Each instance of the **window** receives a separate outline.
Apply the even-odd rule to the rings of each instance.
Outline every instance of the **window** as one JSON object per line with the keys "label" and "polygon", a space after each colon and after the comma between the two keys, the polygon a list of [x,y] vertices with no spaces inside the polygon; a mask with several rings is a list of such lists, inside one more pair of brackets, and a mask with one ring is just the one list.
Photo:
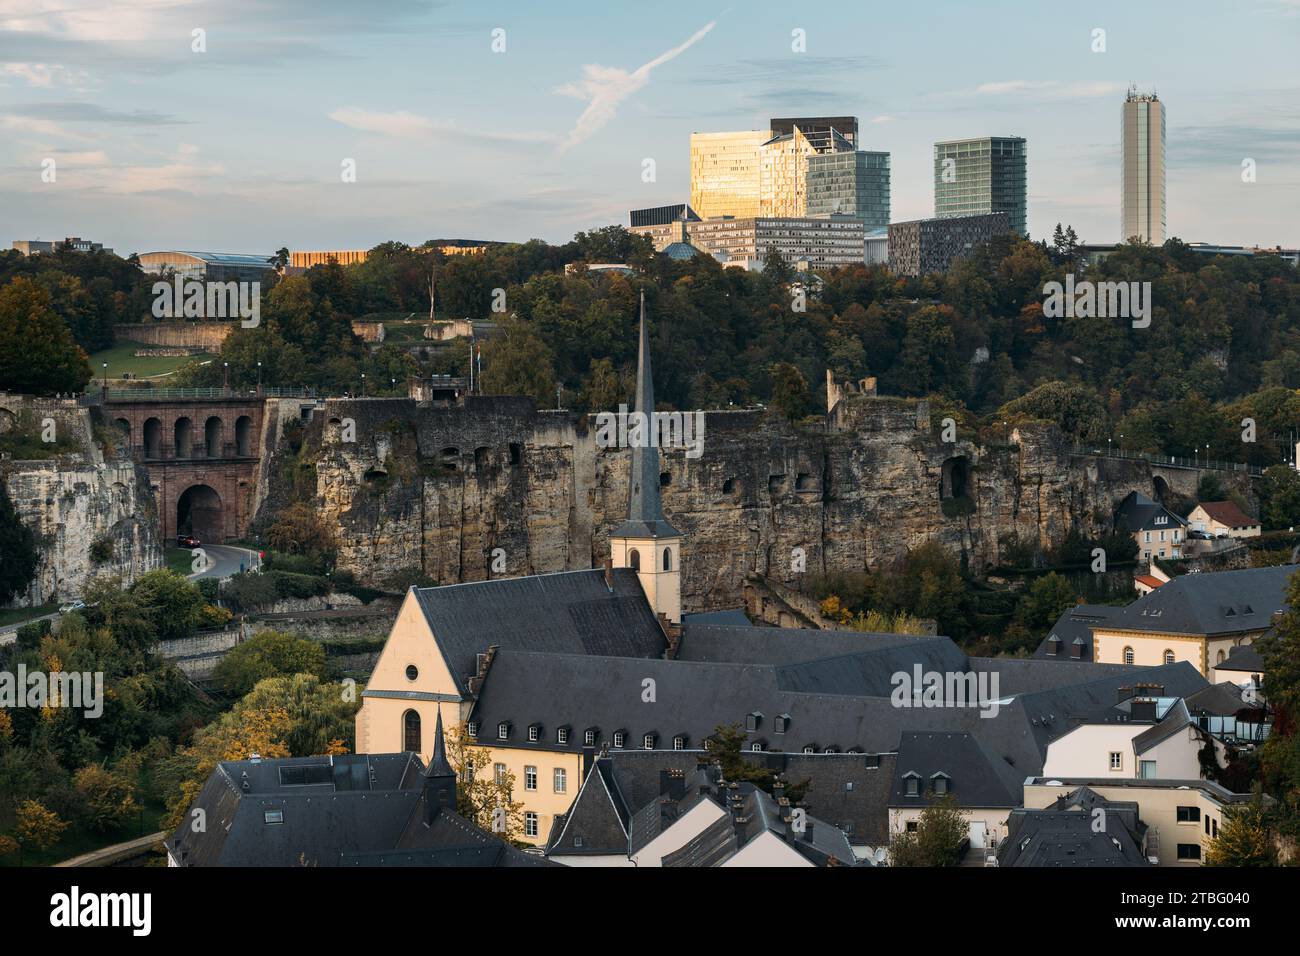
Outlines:
{"label": "window", "polygon": [[932,778],[932,788],[934,795],[941,796],[948,794],[949,785],[949,781],[947,777],[941,773]]}
{"label": "window", "polygon": [[672,564],[671,551],[668,547],[663,550],[663,558],[662,563],[664,572],[672,570]]}
{"label": "window", "polygon": [[1204,819],[1204,832],[1208,837],[1211,833],[1211,818],[1207,815]]}
{"label": "window", "polygon": [[639,571],[640,565],[640,557],[638,549],[630,549],[628,553],[628,564],[631,569]]}
{"label": "window", "polygon": [[539,830],[539,821],[538,814],[534,812],[526,812],[524,816],[525,818],[525,836],[537,838]]}
{"label": "window", "polygon": [[498,739],[507,739],[509,735],[509,722],[500,722],[498,725]]}
{"label": "window", "polygon": [[1112,771],[1119,771],[1123,769],[1123,757],[1122,752],[1110,752],[1109,757],[1109,766]]}
{"label": "window", "polygon": [[418,677],[418,668],[413,664],[407,666],[405,672],[406,676],[409,681],[415,681]]}
{"label": "window", "polygon": [[918,775],[910,773],[905,776],[905,791],[906,795],[915,797],[920,795],[920,779]]}
{"label": "window", "polygon": [[1177,818],[1177,822],[1182,823],[1194,823],[1199,822],[1201,817],[1199,806],[1178,806],[1176,810]]}
{"label": "window", "polygon": [[1218,822],[1216,818],[1211,821],[1212,825],[1212,837],[1217,839],[1218,831]]}
{"label": "window", "polygon": [[751,732],[757,730],[761,722],[762,716],[761,712],[753,712],[745,716],[745,730]]}
{"label": "window", "polygon": [[682,735],[676,735],[673,739],[673,750],[682,750],[685,748],[686,738]]}
{"label": "window", "polygon": [[1175,663],[1175,656],[1172,649],[1165,649],[1163,657],[1164,664],[1171,664]]}
{"label": "window", "polygon": [[613,736],[613,746],[618,749],[622,749],[625,741],[625,732],[621,731],[616,731]]}
{"label": "window", "polygon": [[530,742],[537,742],[540,737],[540,725],[531,725],[528,729],[528,738]]}
{"label": "window", "polygon": [[1156,761],[1152,760],[1143,760],[1139,762],[1139,777],[1142,779],[1153,779],[1157,777]]}
{"label": "window", "polygon": [[1132,647],[1125,647],[1123,651],[1123,663],[1127,665],[1132,665],[1134,662],[1134,651]]}
{"label": "window", "polygon": [[478,733],[478,723],[475,721],[471,721],[467,723],[467,734],[471,737],[477,737]]}
{"label": "window", "polygon": [[562,794],[567,792],[567,773],[566,769],[556,767],[553,772],[553,786],[554,792]]}
{"label": "window", "polygon": [[589,729],[584,732],[584,745],[590,747],[595,745],[596,741],[596,729]]}
{"label": "window", "polygon": [[507,768],[505,763],[494,763],[494,780],[497,785],[504,785],[507,781]]}
{"label": "window", "polygon": [[410,752],[419,753],[421,749],[421,717],[415,710],[407,710],[403,717],[403,749]]}
{"label": "window", "polygon": [[775,717],[773,728],[775,733],[780,734],[784,734],[789,726],[790,718],[789,714],[783,714]]}
{"label": "window", "polygon": [[569,740],[569,729],[566,727],[557,728],[557,743],[563,745],[567,744]]}
{"label": "window", "polygon": [[1144,539],[1145,543],[1150,543],[1152,539],[1151,538],[1151,531],[1146,531]]}
{"label": "window", "polygon": [[908,821],[906,824],[906,832],[911,833],[917,833],[919,828],[918,821]]}
{"label": "window", "polygon": [[282,810],[268,810],[264,812],[264,824],[282,824],[284,819]]}
{"label": "window", "polygon": [[879,755],[867,755],[864,759],[864,765],[866,769],[879,769],[880,765],[880,759]]}
{"label": "window", "polygon": [[525,787],[526,791],[537,791],[537,767],[526,765],[524,769]]}
{"label": "window", "polygon": [[656,740],[656,734],[645,734],[643,737],[643,749],[648,750],[652,750],[655,748]]}
{"label": "window", "polygon": [[1177,860],[1201,860],[1201,848],[1199,844],[1183,844],[1181,843],[1177,845]]}
{"label": "window", "polygon": [[762,742],[754,742],[751,746],[751,752],[762,752],[764,748]]}
{"label": "window", "polygon": [[806,754],[812,754],[816,752],[815,747],[807,745],[803,747],[802,752]]}
{"label": "window", "polygon": [[1225,653],[1223,650],[1219,650],[1216,654],[1216,663],[1220,664],[1224,662],[1225,658]]}

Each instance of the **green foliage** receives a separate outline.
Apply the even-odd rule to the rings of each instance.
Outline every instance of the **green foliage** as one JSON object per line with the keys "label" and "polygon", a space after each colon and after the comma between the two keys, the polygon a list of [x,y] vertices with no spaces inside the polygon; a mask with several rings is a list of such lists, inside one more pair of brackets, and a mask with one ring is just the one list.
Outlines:
{"label": "green foliage", "polygon": [[494,395],[524,395],[533,398],[541,408],[555,407],[556,385],[553,351],[529,324],[517,320],[510,320],[505,323],[504,334],[482,346],[483,369],[481,383],[484,393]]}
{"label": "green foliage", "polygon": [[107,538],[102,538],[93,542],[88,551],[88,555],[94,564],[102,564],[111,561],[114,555],[114,545],[112,540]]}
{"label": "green foliage", "polygon": [[1217,836],[1209,843],[1205,862],[1208,867],[1263,867],[1276,866],[1278,862],[1274,835],[1261,799],[1258,794],[1251,802],[1230,805],[1225,808]]}
{"label": "green foliage", "polygon": [[81,450],[80,444],[69,428],[56,424],[53,441],[45,441],[44,428],[36,413],[30,409],[22,409],[7,430],[0,433],[0,453],[16,461],[46,460]]}
{"label": "green foliage", "polygon": [[1026,594],[1017,605],[1014,620],[1031,632],[1038,632],[1047,630],[1066,609],[1078,603],[1079,597],[1070,582],[1063,575],[1053,572],[1033,580]]}
{"label": "green foliage", "polygon": [[921,812],[916,831],[895,834],[889,846],[890,865],[901,867],[943,867],[960,865],[962,844],[967,838],[969,828],[966,812],[960,809],[952,795],[948,794],[930,802]]}
{"label": "green foliage", "polygon": [[772,369],[772,404],[777,408],[791,421],[796,421],[808,415],[812,409],[812,398],[807,381],[800,370],[790,363],[778,362]]}
{"label": "green foliage", "polygon": [[246,641],[237,645],[221,659],[214,671],[214,680],[224,693],[232,697],[241,697],[249,693],[263,679],[303,673],[324,677],[325,651],[321,645],[293,634],[263,629]]}
{"label": "green foliage", "polygon": [[1272,530],[1292,527],[1300,523],[1300,472],[1286,465],[1282,464],[1267,468],[1255,489],[1261,504],[1260,515],[1264,530]]}
{"label": "green foliage", "polygon": [[16,277],[0,289],[0,390],[41,395],[81,391],[92,376],[86,352],[76,343],[70,330],[56,312],[49,290],[37,280]]}
{"label": "green foliage", "polygon": [[1069,436],[1080,442],[1104,440],[1107,434],[1108,425],[1105,408],[1095,390],[1083,385],[1055,381],[1046,383],[1002,406],[996,415],[1011,422],[1022,420],[1045,420],[1055,423]]}

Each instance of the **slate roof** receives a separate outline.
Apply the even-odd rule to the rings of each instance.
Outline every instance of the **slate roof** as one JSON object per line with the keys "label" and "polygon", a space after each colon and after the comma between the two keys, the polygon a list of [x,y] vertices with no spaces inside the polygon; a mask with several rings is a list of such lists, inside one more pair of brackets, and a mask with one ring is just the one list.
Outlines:
{"label": "slate roof", "polygon": [[[1188,522],[1145,495],[1135,491],[1129,493],[1117,508],[1113,518],[1116,529],[1132,532],[1165,528],[1186,527]],[[1158,524],[1156,519],[1163,519]]]}
{"label": "slate roof", "polygon": [[611,573],[614,589],[607,587],[603,568],[415,589],[415,596],[462,695],[469,693],[465,682],[476,673],[477,657],[491,645],[524,650],[646,658],[661,657],[668,645],[663,631],[651,610],[634,570],[614,569]]}
{"label": "slate roof", "polygon": [[[1068,608],[1062,613],[1035,652],[1034,657],[1058,660],[1078,660],[1091,662],[1093,658],[1092,627],[1103,625],[1124,609],[1115,606],[1083,604]],[[1072,656],[1072,647],[1078,644],[1082,649],[1081,656],[1077,659]],[[1054,635],[1058,640],[1055,655],[1050,654]]]}
{"label": "slate roof", "polygon": [[1235,672],[1264,673],[1265,668],[1264,662],[1257,649],[1252,645],[1239,645],[1233,648],[1224,662],[1214,665],[1214,670],[1228,672]]}
{"label": "slate roof", "polygon": [[423,766],[416,754],[400,754],[328,756],[251,761],[222,761],[213,771],[192,806],[205,811],[206,830],[195,834],[187,817],[165,844],[182,866],[269,866],[476,865],[509,866],[550,865],[546,860],[520,852],[453,813],[440,811],[430,824],[425,823]]}
{"label": "slate roof", "polygon": [[1185,702],[1190,713],[1194,715],[1204,715],[1230,717],[1245,709],[1255,709],[1254,705],[1250,705],[1243,701],[1240,688],[1229,682],[1225,682],[1208,686],[1186,698]]}
{"label": "slate roof", "polygon": [[[1142,854],[1141,843],[1146,827],[1139,821],[1137,803],[1106,801],[1087,787],[1080,787],[1042,809],[1014,809],[1008,819],[1008,835],[1001,843],[997,854],[999,866],[1060,867],[1137,867],[1150,865]],[[1102,809],[1103,832],[1094,832],[1093,809]]]}
{"label": "slate roof", "polygon": [[1234,529],[1254,527],[1260,524],[1259,520],[1248,515],[1232,500],[1225,501],[1199,502],[1198,506],[1213,520]]}
{"label": "slate roof", "polygon": [[1165,712],[1159,721],[1132,739],[1134,753],[1140,756],[1189,726],[1196,726],[1183,699],[1178,699]]}
{"label": "slate roof", "polygon": [[717,626],[731,626],[748,627],[753,626],[742,608],[732,608],[701,612],[683,614],[683,627],[712,625]]}
{"label": "slate roof", "polygon": [[631,825],[631,814],[611,774],[607,759],[597,760],[586,776],[575,800],[566,813],[555,816],[547,848],[547,856],[588,855],[626,855],[628,851],[629,829]]}
{"label": "slate roof", "polygon": [[1297,565],[1278,566],[1216,572],[1203,572],[1178,576],[1160,588],[1137,599],[1106,621],[1104,628],[1201,635],[1219,635],[1267,629],[1271,623],[1273,614],[1285,608],[1285,598],[1289,577],[1297,571]]}
{"label": "slate roof", "polygon": [[[947,789],[960,807],[996,808],[1020,806],[1022,799],[1023,775],[969,733],[909,732],[903,734],[896,759],[889,805],[893,807],[924,807],[934,801],[932,782],[940,773],[947,778]],[[906,780],[912,775],[919,779],[919,793],[915,797],[907,794]]]}
{"label": "slate roof", "polygon": [[765,627],[751,625],[725,626],[686,619],[676,659],[705,662],[727,662],[780,665],[806,662],[854,653],[909,646],[937,640],[951,642],[946,638],[927,636],[871,633],[867,632]]}

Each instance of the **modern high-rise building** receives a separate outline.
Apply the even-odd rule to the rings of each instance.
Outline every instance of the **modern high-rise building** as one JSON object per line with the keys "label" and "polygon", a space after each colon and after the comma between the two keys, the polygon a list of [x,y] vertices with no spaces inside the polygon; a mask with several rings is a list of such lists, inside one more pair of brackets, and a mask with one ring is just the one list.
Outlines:
{"label": "modern high-rise building", "polygon": [[1165,148],[1166,136],[1166,118],[1162,103],[1155,93],[1139,94],[1135,87],[1130,87],[1123,104],[1122,123],[1122,242],[1136,236],[1156,245],[1162,245],[1166,237]]}
{"label": "modern high-rise building", "polygon": [[806,211],[807,216],[848,215],[861,219],[868,230],[887,226],[890,219],[890,153],[857,150],[850,152],[819,153],[808,158],[806,189],[807,198]]}
{"label": "modern high-rise building", "polygon": [[914,276],[946,272],[955,260],[969,253],[976,246],[1010,230],[1009,219],[1005,212],[961,217],[950,217],[889,224],[887,235],[887,253],[890,270],[897,275]]}
{"label": "modern high-rise building", "polygon": [[983,137],[935,143],[934,151],[935,218],[940,218],[1007,213],[1011,230],[1027,236],[1027,156],[1026,139],[1019,137]]}
{"label": "modern high-rise building", "polygon": [[760,154],[763,144],[773,138],[770,130],[753,130],[740,132],[692,133],[690,143],[691,194],[689,204],[702,219],[724,216],[751,217],[758,215],[760,210]]}
{"label": "modern high-rise building", "polygon": [[[766,216],[802,216],[806,214],[808,160],[818,153],[810,140],[797,127],[791,133],[774,136],[760,148],[760,214]],[[852,148],[840,137],[838,141],[847,151]]]}
{"label": "modern high-rise building", "polygon": [[774,136],[790,134],[797,127],[805,136],[811,140],[819,151],[824,151],[829,143],[832,132],[847,141],[850,147],[856,148],[858,141],[858,117],[802,117],[800,118],[773,118],[768,122]]}

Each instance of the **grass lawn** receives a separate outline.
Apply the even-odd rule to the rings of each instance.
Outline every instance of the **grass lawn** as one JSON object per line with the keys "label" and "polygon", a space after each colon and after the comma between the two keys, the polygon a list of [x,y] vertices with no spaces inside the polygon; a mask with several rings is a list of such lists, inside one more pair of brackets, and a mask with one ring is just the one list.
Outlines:
{"label": "grass lawn", "polygon": [[[23,866],[48,866],[97,849],[129,841],[159,830],[166,810],[162,805],[146,805],[142,813],[136,813],[125,826],[105,833],[97,833],[75,827],[69,827],[58,842],[48,850],[39,851],[32,848],[25,848],[21,854]],[[15,867],[19,865],[20,854],[15,852],[0,857],[0,867]]]}
{"label": "grass lawn", "polygon": [[191,549],[168,547],[165,552],[166,567],[175,573],[187,576],[193,573],[193,564],[194,558],[191,553]]}
{"label": "grass lawn", "polygon": [[21,623],[53,613],[57,611],[58,605],[53,603],[37,607],[9,609],[0,609],[0,626],[4,626]]}
{"label": "grass lawn", "polygon": [[110,378],[120,378],[123,372],[130,372],[135,378],[144,378],[168,375],[191,361],[208,359],[212,356],[135,357],[134,352],[139,349],[152,347],[125,340],[118,340],[114,347],[93,354],[89,357],[91,366],[97,379],[103,374],[103,362],[108,362],[108,374]]}

